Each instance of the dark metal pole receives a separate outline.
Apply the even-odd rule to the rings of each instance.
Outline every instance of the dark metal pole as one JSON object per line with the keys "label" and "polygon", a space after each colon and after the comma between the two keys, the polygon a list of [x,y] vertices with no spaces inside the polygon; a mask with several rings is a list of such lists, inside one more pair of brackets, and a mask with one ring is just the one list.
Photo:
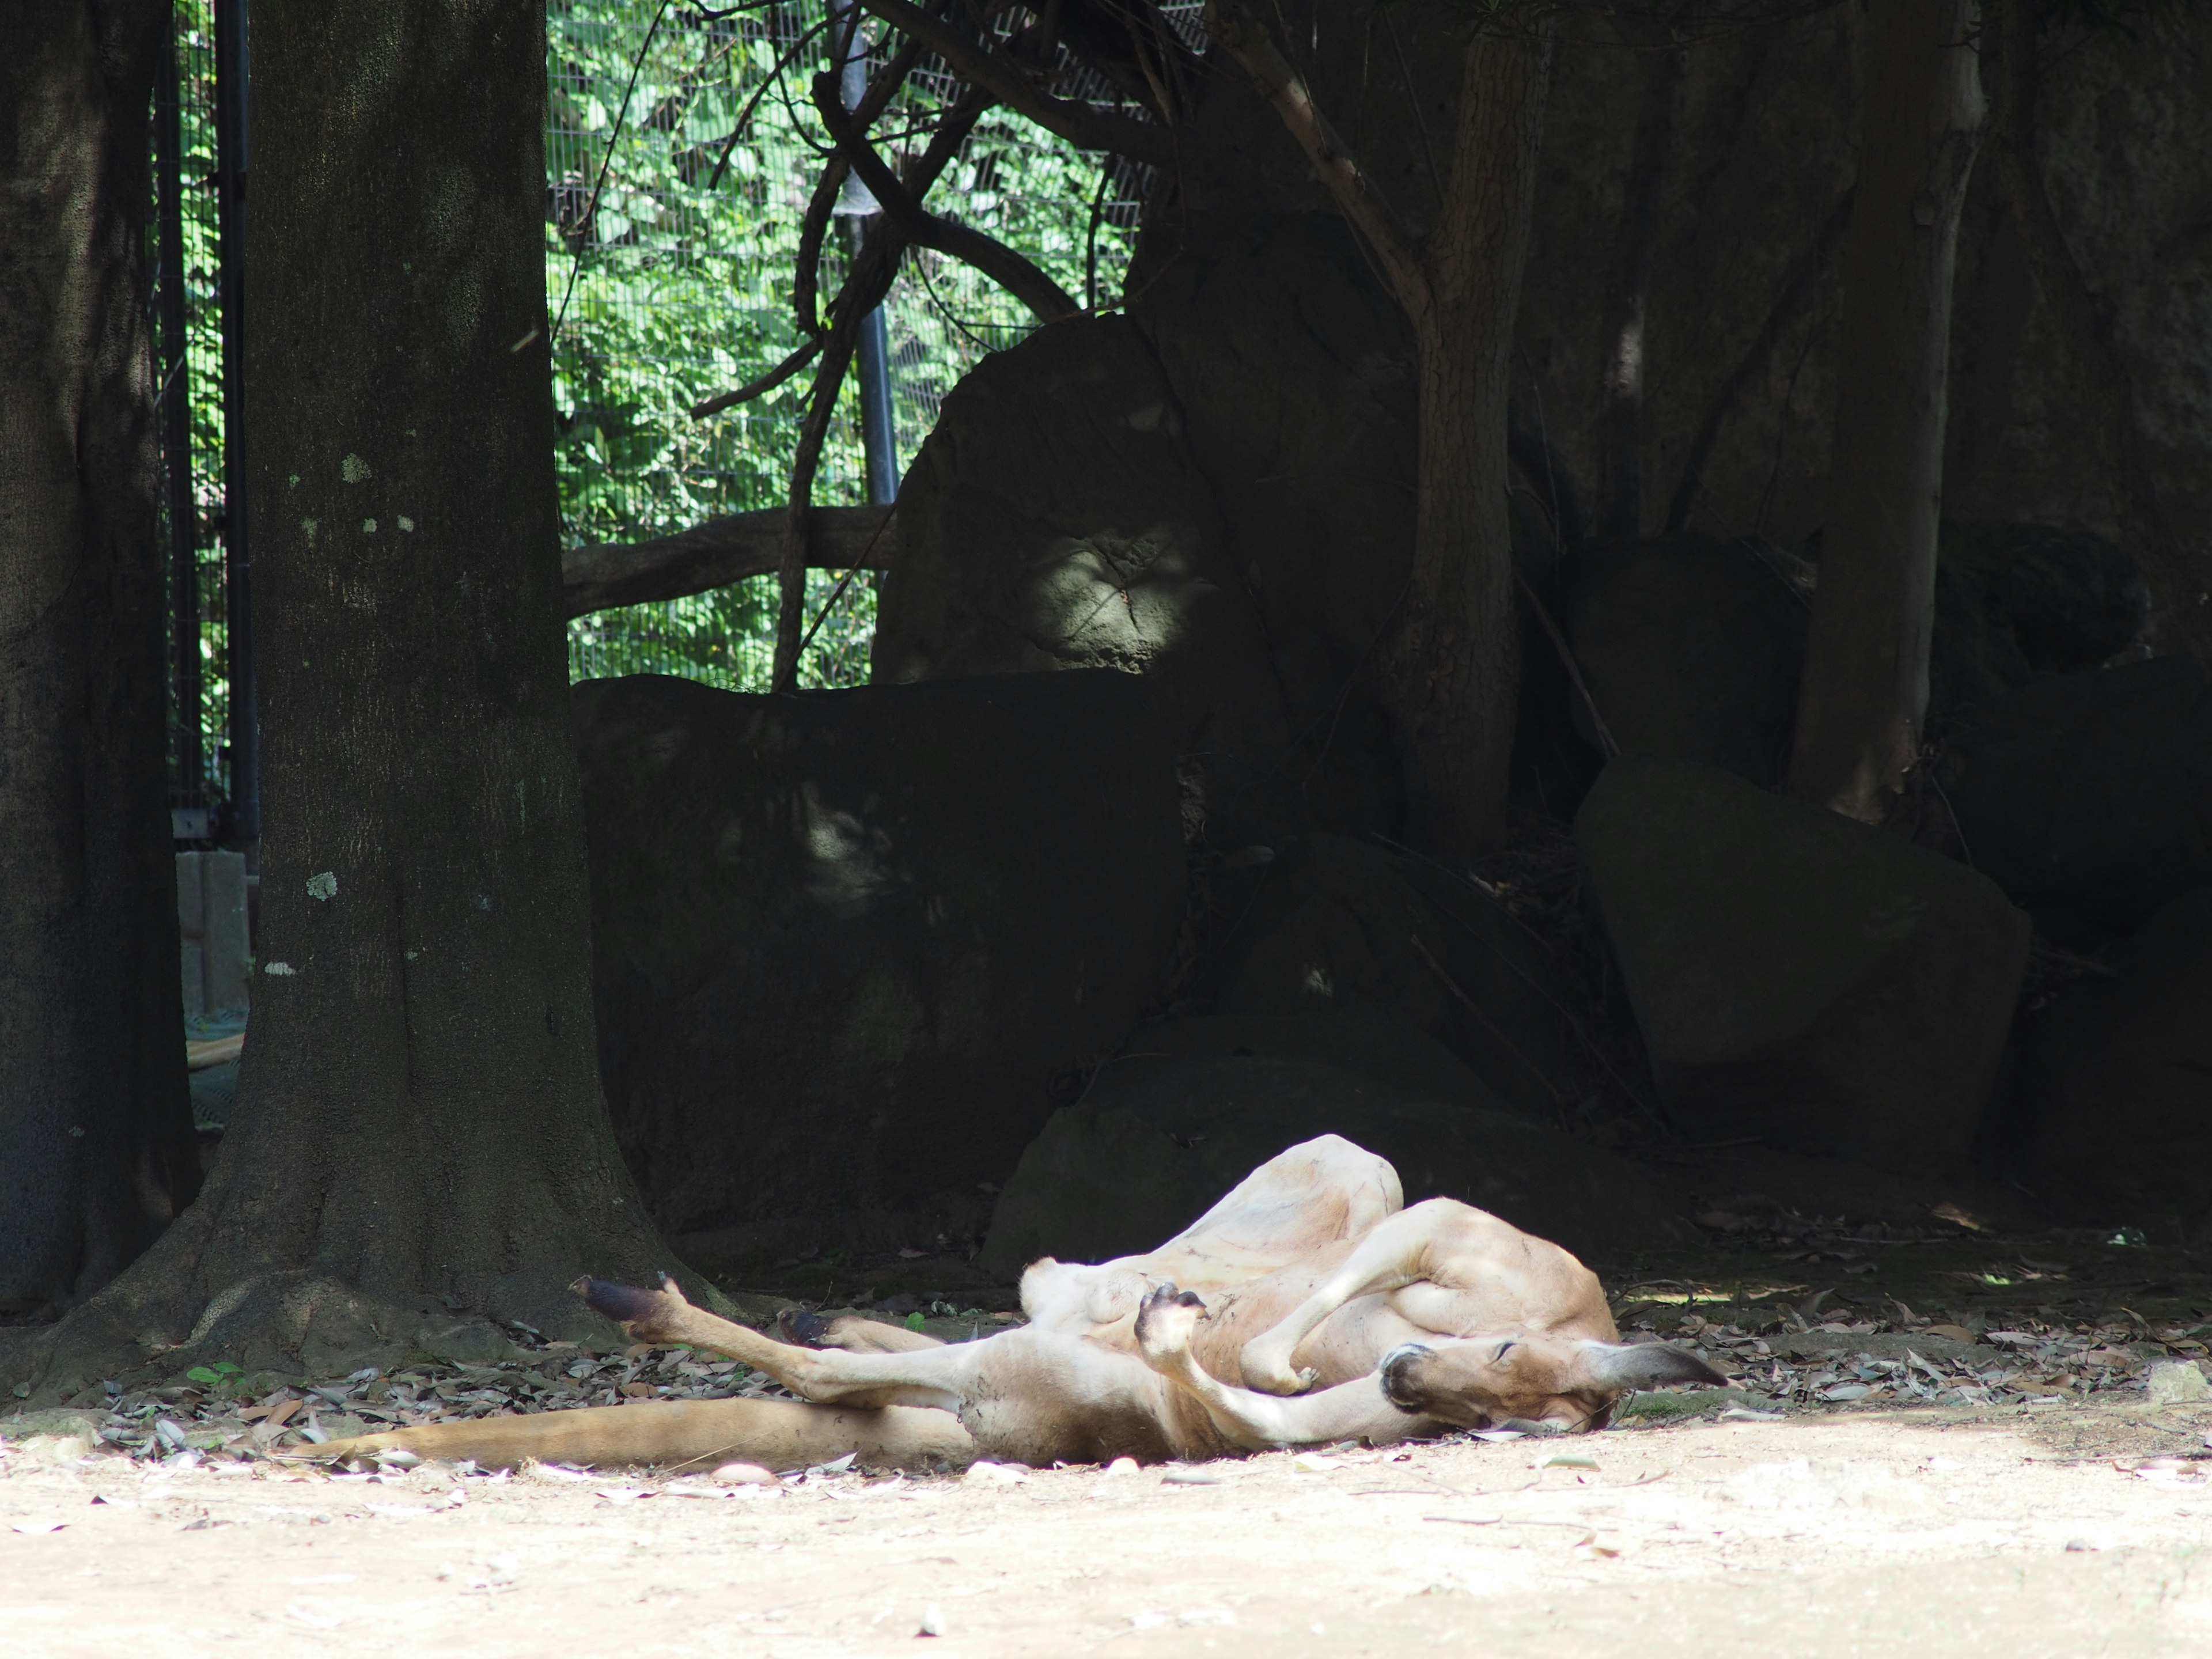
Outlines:
{"label": "dark metal pole", "polygon": [[[862,409],[862,429],[867,490],[871,504],[889,505],[896,501],[899,483],[896,442],[891,400],[886,307],[879,305],[863,319],[856,354]],[[831,40],[834,52],[848,26],[853,27],[849,47],[841,70],[841,92],[847,109],[854,108],[865,94],[867,80],[865,46],[857,26],[849,20],[852,0],[829,0],[832,22]],[[868,220],[881,210],[858,179],[848,175],[845,193],[836,211],[845,219],[850,246],[857,257],[865,240]]]}
{"label": "dark metal pole", "polygon": [[258,837],[260,830],[258,734],[252,610],[250,544],[244,494],[243,280],[248,165],[247,93],[249,76],[246,0],[215,0],[217,85],[217,164],[224,424],[225,530],[229,683],[232,833],[240,839]]}
{"label": "dark metal pole", "polygon": [[192,483],[188,336],[184,280],[179,66],[173,15],[167,33],[162,77],[157,91],[155,136],[159,251],[158,273],[161,374],[159,403],[171,556],[176,805],[198,809],[204,800],[200,648],[200,604],[197,514]]}

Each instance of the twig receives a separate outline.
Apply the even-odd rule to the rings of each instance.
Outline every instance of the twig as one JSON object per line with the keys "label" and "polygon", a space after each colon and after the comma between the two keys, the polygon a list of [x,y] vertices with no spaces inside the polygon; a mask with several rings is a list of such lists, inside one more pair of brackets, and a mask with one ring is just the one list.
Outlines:
{"label": "twig", "polygon": [[714,396],[692,406],[689,412],[693,419],[702,418],[756,398],[784,382],[810,362],[822,349],[823,341],[819,336],[807,340],[767,374],[739,388]]}
{"label": "twig", "polygon": [[827,617],[848,587],[861,570],[883,568],[870,566],[866,562],[884,531],[893,521],[892,514],[886,512],[859,561],[846,571],[835,586],[801,641],[797,655],[802,659]]}
{"label": "twig", "polygon": [[580,222],[579,241],[548,345],[558,337],[571,299],[590,234],[593,232],[599,204],[622,131],[642,63],[672,0],[662,0],[634,59],[622,103],[610,137],[599,173]]}
{"label": "twig", "polygon": [[706,187],[708,194],[717,189],[738,140],[746,131],[760,102],[775,86],[778,77],[826,26],[826,21],[811,25],[771,68],[768,76],[743,107],[728,137],[725,141]]}

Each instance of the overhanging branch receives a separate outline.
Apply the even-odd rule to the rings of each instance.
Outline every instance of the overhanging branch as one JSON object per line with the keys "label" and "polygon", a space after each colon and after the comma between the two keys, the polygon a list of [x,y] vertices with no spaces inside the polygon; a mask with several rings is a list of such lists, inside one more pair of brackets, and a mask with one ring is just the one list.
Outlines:
{"label": "overhanging branch", "polygon": [[1083,149],[1114,151],[1163,168],[1174,165],[1175,138],[1167,130],[1112,111],[1055,98],[1041,91],[1020,68],[991,48],[904,0],[860,0],[867,9],[941,58],[958,75],[1011,108]]}
{"label": "overhanging branch", "polygon": [[[788,522],[787,508],[775,508],[713,519],[675,535],[634,544],[600,544],[570,550],[562,560],[562,613],[568,619],[613,607],[687,597],[780,569]],[[815,509],[809,517],[808,567],[840,570],[888,568],[896,554],[898,527],[891,508],[871,506]]]}
{"label": "overhanging branch", "polygon": [[817,107],[844,159],[908,241],[958,258],[993,278],[1047,323],[1076,315],[1082,308],[1049,276],[1018,252],[973,228],[928,212],[918,204],[875,151],[843,107],[836,78],[826,74],[816,76],[811,88]]}

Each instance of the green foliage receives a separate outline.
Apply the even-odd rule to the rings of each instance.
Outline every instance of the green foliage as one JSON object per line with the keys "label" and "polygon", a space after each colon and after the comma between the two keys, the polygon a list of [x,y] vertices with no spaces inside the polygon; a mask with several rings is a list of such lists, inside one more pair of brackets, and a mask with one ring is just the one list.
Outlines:
{"label": "green foliage", "polygon": [[[811,381],[803,373],[759,399],[700,422],[687,414],[694,404],[757,377],[802,343],[790,303],[801,222],[829,142],[808,100],[807,81],[829,55],[818,8],[746,11],[720,18],[672,5],[654,29],[658,0],[552,0],[549,11],[547,261],[563,529],[570,545],[665,536],[715,515],[781,506]],[[996,111],[981,124],[930,202],[1027,252],[1073,294],[1084,294],[1099,163],[1020,119]],[[677,672],[737,690],[765,687],[776,610],[772,580],[763,577],[722,592],[580,618],[570,627],[571,676],[639,672]],[[1025,309],[968,268],[926,253],[911,258],[886,302],[902,471],[954,382],[986,352],[1016,342],[1033,324]],[[854,581],[823,623],[802,667],[802,684],[846,684],[865,680],[874,610],[872,583]],[[866,497],[856,387],[847,383],[814,492],[818,504],[855,504]],[[953,83],[918,75],[877,128],[886,147],[920,149]],[[1101,295],[1116,295],[1133,240],[1133,213],[1107,215],[1095,240]],[[835,291],[850,250],[832,235],[819,279],[823,299]],[[810,574],[809,623],[829,598],[835,580]]]}

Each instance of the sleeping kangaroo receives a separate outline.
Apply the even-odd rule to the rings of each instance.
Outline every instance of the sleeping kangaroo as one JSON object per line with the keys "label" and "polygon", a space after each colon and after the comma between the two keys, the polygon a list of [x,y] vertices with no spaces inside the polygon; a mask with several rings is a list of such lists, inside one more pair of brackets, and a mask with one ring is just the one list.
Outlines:
{"label": "sleeping kangaroo", "polygon": [[1640,1387],[1725,1380],[1694,1354],[1656,1345],[1622,1346],[1597,1279],[1569,1253],[1469,1206],[1440,1198],[1403,1208],[1401,1184],[1386,1160],[1328,1134],[1290,1148],[1262,1165],[1184,1232],[1152,1253],[1090,1266],[1038,1261],[1023,1276],[1024,1326],[959,1345],[865,1319],[784,1316],[783,1332],[826,1347],[780,1340],[690,1305],[670,1279],[652,1291],[586,1279],[576,1290],[637,1340],[710,1349],[768,1374],[807,1403],[753,1400],[647,1402],[403,1429],[321,1446],[315,1455],[362,1455],[390,1447],[497,1466],[533,1457],[583,1462],[679,1464],[733,1457],[787,1468],[857,1452],[862,1463],[925,1467],[985,1457],[1030,1463],[1181,1460],[1355,1438],[1382,1443],[1521,1419],[1577,1429],[1601,1426],[1615,1399]]}

